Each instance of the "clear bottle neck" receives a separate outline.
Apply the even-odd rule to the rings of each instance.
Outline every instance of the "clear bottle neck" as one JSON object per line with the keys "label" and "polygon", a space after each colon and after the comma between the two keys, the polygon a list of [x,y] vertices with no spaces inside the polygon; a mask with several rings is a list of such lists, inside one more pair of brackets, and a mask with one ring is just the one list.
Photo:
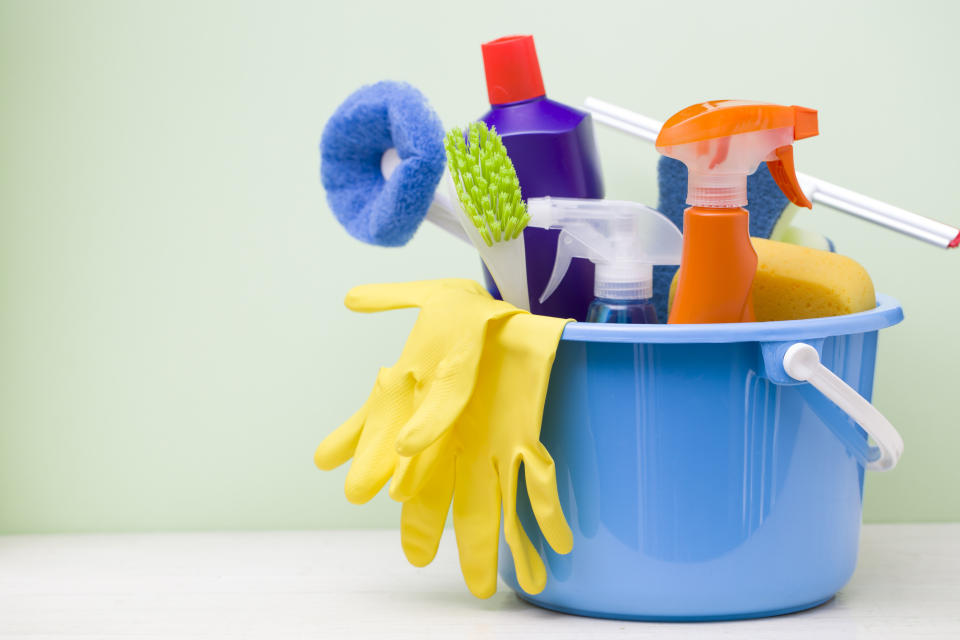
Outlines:
{"label": "clear bottle neck", "polygon": [[624,262],[611,264],[605,263],[596,263],[595,276],[594,297],[604,299],[622,301],[647,299],[653,296],[652,265],[642,263]]}
{"label": "clear bottle neck", "polygon": [[747,204],[747,176],[740,174],[723,174],[711,172],[701,173],[690,171],[688,175],[688,188],[686,201],[688,205],[709,208],[733,208],[742,207]]}

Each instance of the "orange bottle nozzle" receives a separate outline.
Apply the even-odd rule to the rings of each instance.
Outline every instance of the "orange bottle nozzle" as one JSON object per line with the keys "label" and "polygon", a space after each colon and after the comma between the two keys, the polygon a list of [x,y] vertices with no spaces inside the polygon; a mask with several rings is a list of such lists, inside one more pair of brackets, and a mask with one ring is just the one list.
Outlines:
{"label": "orange bottle nozzle", "polygon": [[683,247],[677,289],[669,319],[669,323],[746,322],[754,320],[751,290],[758,259],[749,239],[748,212],[741,207],[747,204],[747,176],[755,172],[762,161],[766,161],[774,180],[787,197],[798,206],[812,207],[800,186],[795,172],[792,142],[818,134],[817,111],[801,107],[732,100],[704,102],[687,108],[667,120],[656,139],[656,147],[662,154],[682,161],[688,168],[687,204],[693,205],[684,212]]}
{"label": "orange bottle nozzle", "polygon": [[817,110],[794,106],[723,99],[694,105],[677,113],[664,124],[656,141],[657,148],[663,154],[680,160],[687,165],[689,172],[688,204],[719,208],[746,205],[746,176],[753,173],[762,161],[766,161],[776,182],[791,201],[801,206],[811,206],[801,189],[795,174],[791,145],[794,141],[819,134]]}
{"label": "orange bottle nozzle", "polygon": [[816,110],[794,105],[791,107],[794,112],[794,140],[800,140],[806,138],[815,136],[819,134],[818,123],[818,113]]}

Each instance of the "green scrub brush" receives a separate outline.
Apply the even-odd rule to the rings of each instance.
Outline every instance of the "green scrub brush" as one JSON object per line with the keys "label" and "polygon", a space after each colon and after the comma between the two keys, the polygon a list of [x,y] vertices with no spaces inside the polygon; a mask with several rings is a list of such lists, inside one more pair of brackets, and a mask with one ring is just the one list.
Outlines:
{"label": "green scrub brush", "polygon": [[460,203],[485,243],[489,248],[495,242],[505,242],[519,237],[530,218],[526,211],[515,169],[495,128],[488,130],[483,123],[475,122],[468,127],[469,148],[465,142],[463,132],[456,127],[447,134],[445,141],[449,168]]}
{"label": "green scrub brush", "polygon": [[508,155],[501,139],[494,129],[489,130],[482,122],[470,123],[466,142],[462,129],[454,128],[447,135],[445,141],[449,171],[448,188],[455,192],[464,215],[459,216],[461,225],[475,247],[493,278],[504,300],[524,310],[530,310],[523,231],[529,219],[514,166]]}

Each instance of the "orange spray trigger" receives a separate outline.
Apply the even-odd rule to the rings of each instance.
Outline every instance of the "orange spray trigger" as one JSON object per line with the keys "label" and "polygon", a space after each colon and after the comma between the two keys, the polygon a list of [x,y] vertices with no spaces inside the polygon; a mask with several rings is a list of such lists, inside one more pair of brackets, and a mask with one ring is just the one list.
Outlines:
{"label": "orange spray trigger", "polygon": [[812,204],[800,187],[795,171],[792,145],[786,145],[775,149],[776,160],[768,161],[767,165],[774,180],[786,197],[796,205],[807,208],[812,208]]}

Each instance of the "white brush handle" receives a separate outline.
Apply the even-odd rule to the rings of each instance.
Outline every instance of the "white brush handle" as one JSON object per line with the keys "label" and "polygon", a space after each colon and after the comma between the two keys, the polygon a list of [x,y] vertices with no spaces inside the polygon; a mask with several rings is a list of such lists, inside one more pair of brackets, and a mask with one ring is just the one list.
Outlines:
{"label": "white brush handle", "polygon": [[[472,244],[469,238],[464,231],[459,219],[463,216],[459,209],[459,205],[453,202],[444,194],[438,190],[425,216],[427,220],[465,243]],[[449,175],[446,171],[444,176]]]}
{"label": "white brush handle", "polygon": [[[442,189],[438,189],[425,215],[427,220],[465,243],[472,244],[462,227],[459,220],[459,207],[449,199]],[[401,162],[400,158],[395,148],[388,148],[381,157],[381,171],[385,179],[389,179]],[[445,171],[445,176],[449,173]],[[441,178],[441,183],[445,180]]]}
{"label": "white brush handle", "polygon": [[[960,242],[960,229],[894,206],[805,174],[797,173],[797,177],[804,192],[810,200],[834,209],[943,248],[956,248]],[[585,101],[585,106],[596,121],[654,143],[663,123],[659,121],[589,96]]]}
{"label": "white brush handle", "polygon": [[522,233],[517,238],[507,241],[494,242],[491,247],[486,244],[476,227],[461,207],[456,197],[456,189],[451,173],[445,172],[437,191],[438,198],[446,191],[448,200],[455,203],[458,211],[457,218],[462,226],[462,231],[476,249],[491,275],[503,300],[525,311],[530,311],[527,278],[525,245]]}

